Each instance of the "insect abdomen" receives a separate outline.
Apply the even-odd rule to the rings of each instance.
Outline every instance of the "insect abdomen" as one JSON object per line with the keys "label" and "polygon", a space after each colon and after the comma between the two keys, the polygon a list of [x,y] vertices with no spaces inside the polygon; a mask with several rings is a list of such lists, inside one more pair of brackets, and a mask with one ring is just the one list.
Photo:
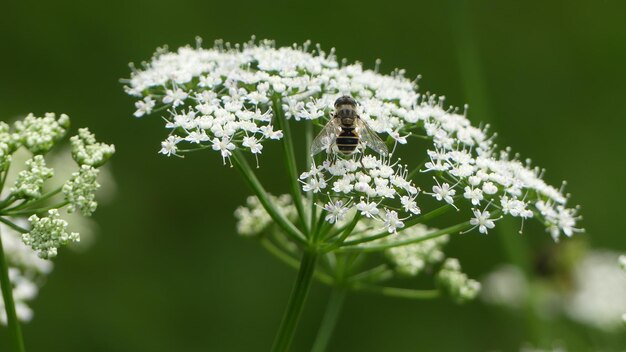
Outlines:
{"label": "insect abdomen", "polygon": [[342,127],[342,131],[340,133],[337,137],[335,142],[338,150],[342,153],[347,155],[352,154],[355,150],[359,142],[359,136],[354,132],[354,128],[348,128]]}

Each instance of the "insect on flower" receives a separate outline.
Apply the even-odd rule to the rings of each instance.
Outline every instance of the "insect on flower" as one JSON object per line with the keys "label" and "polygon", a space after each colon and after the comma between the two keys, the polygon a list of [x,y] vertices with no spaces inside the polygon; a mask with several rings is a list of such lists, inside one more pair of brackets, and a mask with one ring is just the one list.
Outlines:
{"label": "insect on flower", "polygon": [[387,146],[369,126],[361,119],[356,110],[357,102],[350,96],[345,95],[338,98],[334,104],[335,112],[330,120],[318,135],[313,141],[310,152],[313,156],[325,150],[327,153],[334,152],[338,152],[344,155],[352,155],[359,149],[365,150],[368,147],[383,156],[389,155]]}

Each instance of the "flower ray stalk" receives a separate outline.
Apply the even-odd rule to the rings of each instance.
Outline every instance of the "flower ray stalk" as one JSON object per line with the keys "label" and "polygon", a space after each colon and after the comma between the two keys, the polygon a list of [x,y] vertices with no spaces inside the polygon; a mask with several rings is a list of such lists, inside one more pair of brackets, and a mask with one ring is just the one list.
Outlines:
{"label": "flower ray stalk", "polygon": [[339,318],[348,291],[344,288],[333,288],[325,310],[323,318],[312,348],[311,352],[324,352],[327,348]]}
{"label": "flower ray stalk", "polygon": [[9,332],[11,338],[11,342],[16,352],[24,352],[25,350],[21,329],[17,316],[13,296],[13,287],[10,280],[8,270],[8,264],[5,257],[1,233],[0,235],[0,287],[2,291],[2,295],[4,302]]}
{"label": "flower ray stalk", "polygon": [[280,105],[280,99],[275,98],[273,101],[273,109],[278,126],[282,129],[284,137],[282,147],[285,158],[286,166],[291,189],[292,196],[305,233],[309,233],[310,231],[305,212],[300,187],[298,180],[298,172],[289,122],[285,116]]}
{"label": "flower ray stalk", "polygon": [[232,159],[234,164],[242,174],[244,180],[249,186],[258,198],[265,209],[272,218],[285,232],[289,236],[298,243],[306,245],[305,236],[287,219],[280,212],[272,203],[269,198],[267,193],[257,178],[244,157],[239,151],[234,151]]}

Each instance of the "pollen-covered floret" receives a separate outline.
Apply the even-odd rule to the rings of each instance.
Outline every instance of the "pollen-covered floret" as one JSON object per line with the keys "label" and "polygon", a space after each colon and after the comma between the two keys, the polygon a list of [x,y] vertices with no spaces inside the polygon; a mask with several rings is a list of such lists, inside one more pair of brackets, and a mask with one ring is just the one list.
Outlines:
{"label": "pollen-covered floret", "polygon": [[34,154],[40,154],[48,152],[54,145],[57,142],[64,137],[69,127],[69,117],[62,113],[57,120],[55,113],[46,113],[44,117],[36,117],[32,114],[30,114],[22,120],[15,122],[15,131],[18,136],[20,144],[25,147]]}
{"label": "pollen-covered floret", "polygon": [[456,302],[461,303],[474,299],[480,291],[481,286],[479,282],[469,278],[465,273],[461,272],[461,267],[459,261],[454,258],[447,258],[437,275],[437,280],[439,284]]}
{"label": "pollen-covered floret", "polygon": [[72,213],[78,210],[85,216],[89,216],[97,209],[97,203],[95,200],[95,192],[100,186],[97,179],[100,170],[88,165],[82,165],[79,171],[72,174],[71,178],[63,185],[62,190],[66,200],[69,204],[67,209],[68,213]]}
{"label": "pollen-covered floret", "polygon": [[115,153],[115,149],[114,145],[108,145],[104,143],[100,143],[96,141],[95,135],[90,132],[87,128],[82,128],[78,130],[78,134],[70,138],[72,149],[72,156],[79,165],[87,165],[95,167],[98,167],[102,165]]}
{"label": "pollen-covered floret", "polygon": [[48,211],[48,216],[40,218],[36,215],[32,215],[29,219],[31,226],[30,232],[23,234],[22,239],[26,245],[30,246],[34,250],[35,250],[40,258],[48,259],[57,256],[57,248],[72,242],[78,242],[80,239],[79,234],[74,232],[68,233],[67,230],[68,224],[65,220],[61,219],[57,209],[52,209]]}
{"label": "pollen-covered floret", "polygon": [[11,188],[11,192],[15,197],[20,198],[33,199],[41,197],[41,194],[43,187],[45,181],[53,176],[53,169],[47,167],[43,156],[39,155],[35,155],[33,158],[26,161],[26,165],[27,169],[19,172],[15,185]]}

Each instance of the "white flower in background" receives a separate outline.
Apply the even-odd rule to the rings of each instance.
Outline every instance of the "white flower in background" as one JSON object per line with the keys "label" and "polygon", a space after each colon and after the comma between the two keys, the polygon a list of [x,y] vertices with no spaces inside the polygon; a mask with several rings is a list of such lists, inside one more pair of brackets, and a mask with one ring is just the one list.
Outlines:
{"label": "white flower in background", "polygon": [[626,271],[626,255],[620,255],[618,259],[619,266],[622,270]]}
{"label": "white flower in background", "polygon": [[619,255],[613,252],[596,250],[589,253],[574,269],[574,281],[575,289],[566,299],[565,311],[572,319],[603,330],[612,330],[622,326],[622,315],[626,310],[626,274],[615,264]]}
{"label": "white flower in background", "polygon": [[524,273],[517,267],[510,265],[504,265],[489,273],[482,281],[481,299],[490,304],[505,306],[516,308],[521,308],[526,302],[529,289]]}
{"label": "white flower in background", "polygon": [[[259,236],[264,230],[270,226],[273,222],[270,216],[255,196],[249,196],[246,201],[246,205],[238,207],[235,212],[235,217],[237,221],[237,232],[243,236]],[[293,220],[297,213],[290,195],[286,194],[277,197],[271,196],[271,201],[278,206],[279,210],[289,218]]]}
{"label": "white flower in background", "polygon": [[[396,271],[404,275],[415,276],[422,272],[428,266],[441,262],[445,257],[442,247],[448,242],[450,236],[441,236],[431,240],[400,246],[390,248],[385,251],[385,255],[395,266]],[[401,231],[401,239],[416,238],[425,235],[434,230],[420,224],[411,228]]]}
{"label": "white flower in background", "polygon": [[481,284],[477,281],[469,278],[465,273],[461,272],[461,267],[458,259],[452,258],[446,259],[437,275],[437,279],[440,286],[457,302],[462,303],[475,298],[478,294],[481,288]]}

